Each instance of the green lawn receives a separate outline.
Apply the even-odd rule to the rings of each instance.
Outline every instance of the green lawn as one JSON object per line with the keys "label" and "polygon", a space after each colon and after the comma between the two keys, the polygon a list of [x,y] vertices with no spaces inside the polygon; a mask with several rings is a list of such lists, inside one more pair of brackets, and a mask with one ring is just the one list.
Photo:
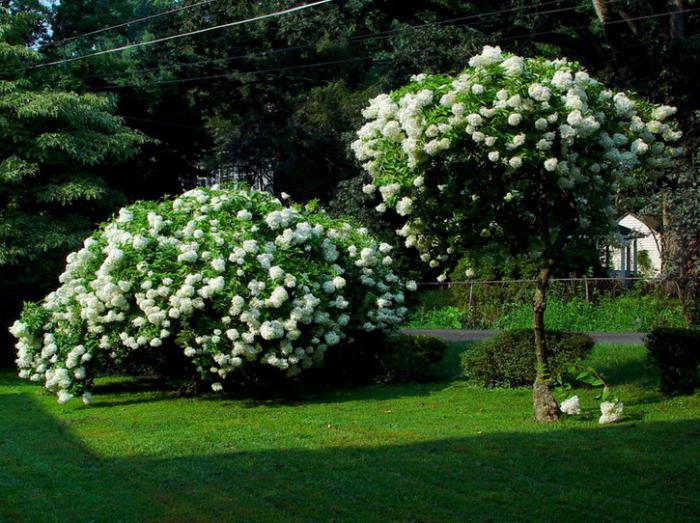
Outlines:
{"label": "green lawn", "polygon": [[[38,387],[16,380],[11,372],[0,373],[0,521],[437,521],[685,521],[700,513],[700,395],[666,399],[654,390],[654,377],[644,363],[642,347],[598,346],[593,358],[615,384],[626,406],[627,420],[615,426],[599,426],[592,391],[578,391],[586,408],[583,416],[554,425],[538,425],[531,421],[529,390],[476,390],[457,380],[413,386],[375,386],[304,395],[288,400],[246,400],[220,397],[180,398],[172,392],[143,389],[131,390],[123,380],[110,382],[90,408],[76,402],[61,407]],[[460,347],[453,346],[448,361],[455,361]]]}

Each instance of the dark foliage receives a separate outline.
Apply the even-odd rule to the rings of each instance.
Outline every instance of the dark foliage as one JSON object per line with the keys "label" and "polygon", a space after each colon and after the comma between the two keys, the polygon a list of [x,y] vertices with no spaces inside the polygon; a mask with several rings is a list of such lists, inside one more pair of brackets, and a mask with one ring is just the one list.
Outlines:
{"label": "dark foliage", "polygon": [[660,375],[660,385],[661,391],[667,394],[692,394],[700,383],[698,374],[700,362],[700,331],[687,329],[657,328],[650,333],[644,341],[647,348],[650,361],[657,367]]}
{"label": "dark foliage", "polygon": [[442,359],[447,349],[446,341],[428,336],[412,336],[400,335],[384,338],[369,334],[352,344],[327,352],[324,373],[336,382],[359,382],[392,383],[425,382],[436,379],[436,366]]}
{"label": "dark foliage", "polygon": [[[465,352],[462,360],[464,377],[479,386],[496,387],[508,387],[531,386],[535,380],[536,362],[534,350],[534,332],[530,329],[516,329],[502,332],[496,337],[476,343]],[[555,331],[549,331],[546,336],[546,342],[549,350],[551,371],[553,375],[565,373],[567,367],[578,360],[587,357],[595,343],[588,335]]]}

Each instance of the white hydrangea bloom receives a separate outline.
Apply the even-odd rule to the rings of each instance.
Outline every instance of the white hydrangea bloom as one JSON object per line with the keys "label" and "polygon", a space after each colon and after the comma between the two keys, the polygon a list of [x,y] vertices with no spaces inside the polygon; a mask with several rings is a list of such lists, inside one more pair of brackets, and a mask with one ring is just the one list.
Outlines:
{"label": "white hydrangea bloom", "polygon": [[[291,376],[322,361],[325,350],[347,340],[357,330],[392,330],[403,321],[407,310],[402,306],[404,286],[391,269],[390,247],[375,240],[367,231],[319,212],[306,211],[293,205],[286,207],[267,193],[234,188],[230,189],[194,189],[171,201],[137,204],[123,211],[68,258],[60,287],[39,304],[29,306],[22,317],[10,329],[17,340],[17,361],[20,377],[42,382],[64,402],[80,396],[88,404],[95,362],[117,361],[134,350],[157,350],[169,343],[178,343],[186,356],[209,377],[213,391],[223,390],[224,379],[236,379],[236,370],[254,361],[274,366]],[[382,96],[373,111],[388,118],[399,109]],[[383,192],[394,201],[403,188],[398,184]],[[431,104],[432,96],[421,92],[416,98],[418,104]]]}
{"label": "white hydrangea bloom", "polygon": [[579,396],[575,395],[563,401],[560,406],[561,411],[566,414],[571,416],[580,415],[581,411]]}
{"label": "white hydrangea bloom", "polygon": [[556,158],[550,158],[544,161],[544,168],[548,171],[555,171],[557,167],[558,163],[558,159]]}
{"label": "white hydrangea bloom", "polygon": [[615,402],[615,403],[606,401],[600,404],[601,415],[599,419],[599,424],[607,424],[616,422],[620,420],[623,416],[624,406],[622,402]]}
{"label": "white hydrangea bloom", "polygon": [[408,215],[412,212],[413,206],[413,200],[410,198],[404,197],[397,203],[396,210],[399,215],[404,216]]}
{"label": "white hydrangea bloom", "polygon": [[[420,259],[434,268],[447,266],[460,240],[459,229],[496,238],[504,232],[499,226],[472,223],[465,217],[487,215],[477,207],[506,202],[511,207],[525,205],[537,197],[532,191],[538,184],[519,187],[520,182],[535,173],[544,177],[544,182],[564,193],[574,190],[590,202],[606,207],[618,189],[629,184],[636,172],[657,173],[671,166],[678,152],[673,142],[681,137],[676,123],[668,119],[676,110],[640,102],[632,95],[603,88],[579,64],[562,59],[525,58],[505,53],[500,48],[487,46],[469,61],[469,68],[455,77],[420,75],[407,88],[375,98],[363,113],[367,121],[358,131],[353,150],[383,197],[376,209],[380,212],[394,211],[406,221],[398,228],[406,246],[418,249]],[[484,195],[479,179],[492,174],[497,181],[500,173],[512,178],[498,185],[498,193]],[[602,227],[603,214],[579,216],[578,224],[591,230]],[[457,177],[450,170],[450,162],[461,161]],[[454,205],[461,200],[467,212],[454,212]],[[534,223],[523,210],[519,212],[525,222]],[[583,214],[594,206],[580,205]]]}

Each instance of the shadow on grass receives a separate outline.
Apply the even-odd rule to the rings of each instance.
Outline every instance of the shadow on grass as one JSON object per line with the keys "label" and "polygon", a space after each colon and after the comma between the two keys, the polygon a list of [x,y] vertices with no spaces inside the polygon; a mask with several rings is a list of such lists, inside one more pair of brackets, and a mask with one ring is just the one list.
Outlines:
{"label": "shadow on grass", "polygon": [[465,342],[453,342],[448,344],[446,352],[441,362],[437,365],[436,374],[440,379],[448,380],[457,378],[463,376],[462,361],[462,355],[475,343],[470,341]]}
{"label": "shadow on grass", "polygon": [[629,422],[605,428],[575,428],[576,423],[540,428],[534,433],[488,433],[468,437],[401,443],[388,440],[380,447],[237,449],[231,433],[212,441],[211,455],[147,456],[131,450],[131,456],[99,457],[26,394],[0,395],[0,520],[15,521],[262,521],[439,521],[574,520],[680,521],[700,512],[700,487],[696,481],[700,470],[700,420],[659,423]]}
{"label": "shadow on grass", "polygon": [[122,376],[120,377],[108,377],[99,379],[95,385],[94,392],[99,394],[132,392],[130,393],[147,392],[167,392],[181,390],[182,384],[178,382],[156,377],[140,377]]}
{"label": "shadow on grass", "polygon": [[648,360],[645,348],[641,346],[621,346],[598,344],[586,362],[605,375],[608,380],[613,386],[622,385],[636,385],[651,389],[658,388],[659,382],[658,372]]}
{"label": "shadow on grass", "polygon": [[[330,385],[302,386],[295,389],[289,389],[273,391],[260,390],[255,393],[248,392],[244,395],[238,395],[234,393],[227,394],[223,398],[235,401],[235,406],[247,408],[257,408],[262,407],[275,408],[330,404],[339,404],[344,402],[361,400],[369,402],[375,401],[379,395],[382,401],[414,396],[428,396],[447,388],[452,384],[444,381],[436,381],[428,383],[421,383],[401,384],[388,386],[384,384],[368,385]],[[222,398],[221,394],[206,394],[199,398],[204,400],[220,402]],[[376,393],[381,390],[381,395]]]}
{"label": "shadow on grass", "polygon": [[606,367],[602,367],[601,371],[607,376],[612,383],[622,385],[636,385],[648,388],[658,388],[659,384],[658,374],[648,362],[644,360],[630,360]]}
{"label": "shadow on grass", "polygon": [[[265,407],[286,407],[300,405],[338,403],[360,399],[373,400],[376,388],[381,388],[383,400],[411,396],[426,396],[450,386],[447,381],[438,381],[393,385],[388,389],[385,384],[374,384],[365,382],[336,384],[318,381],[309,383],[301,382],[278,381],[272,384],[242,387],[220,393],[212,393],[208,384],[200,384],[201,390],[195,395],[199,400],[220,402],[224,400],[236,401],[236,405],[250,408]],[[109,394],[117,398],[112,401],[102,401],[94,404],[91,408],[102,408],[163,401],[179,398],[193,397],[192,382],[187,381],[137,377],[100,378],[94,389],[94,394]],[[13,377],[6,380],[6,385],[16,385],[17,379]]]}

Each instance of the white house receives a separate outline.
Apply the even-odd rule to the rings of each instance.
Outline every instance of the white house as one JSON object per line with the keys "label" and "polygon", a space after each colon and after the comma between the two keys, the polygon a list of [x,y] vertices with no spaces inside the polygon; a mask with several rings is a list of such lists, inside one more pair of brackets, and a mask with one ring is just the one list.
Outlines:
{"label": "white house", "polygon": [[658,221],[654,216],[640,216],[630,213],[618,219],[618,240],[616,245],[608,246],[606,255],[608,267],[614,275],[623,277],[637,275],[656,276],[661,272],[662,254],[662,244]]}

